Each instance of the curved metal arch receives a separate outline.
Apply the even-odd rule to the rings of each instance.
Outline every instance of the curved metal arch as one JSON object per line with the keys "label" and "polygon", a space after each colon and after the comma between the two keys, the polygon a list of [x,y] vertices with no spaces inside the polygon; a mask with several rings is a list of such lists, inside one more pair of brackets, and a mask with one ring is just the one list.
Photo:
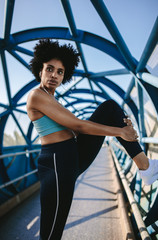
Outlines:
{"label": "curved metal arch", "polygon": [[[1,38],[0,43],[2,46],[1,41],[3,44],[3,48],[1,48],[1,52],[3,50],[7,50],[14,49],[18,51],[16,48],[17,45],[23,43],[44,38],[62,39],[67,40],[79,42],[93,47],[107,54],[112,57],[123,65],[128,69],[128,66],[124,60],[117,47],[116,44],[115,44],[104,38],[92,33],[86,31],[78,30],[78,36],[79,37],[75,38],[70,34],[70,32],[68,28],[58,27],[47,27],[43,28],[36,28],[18,32],[11,35],[9,40],[5,45],[2,39]],[[33,54],[29,53],[27,54],[31,55]],[[136,62],[136,59],[133,60]]]}
{"label": "curved metal arch", "polygon": [[[69,91],[62,95],[60,96],[62,97],[67,96],[67,97],[72,95],[70,94],[74,94],[78,93],[82,94],[86,93],[87,94],[92,94],[91,91],[92,90],[86,89],[82,89],[84,88],[80,89],[74,89]],[[105,98],[108,99],[109,99],[109,96],[101,92],[97,91],[93,90],[95,91],[93,91],[95,95],[101,97],[105,99]]]}
{"label": "curved metal arch", "polygon": [[129,97],[125,99],[125,96],[126,94],[123,89],[122,89],[117,85],[113,82],[107,78],[103,77],[95,78],[98,80],[96,81],[102,83],[102,84],[107,86],[120,96],[129,107],[134,115],[135,118],[138,124],[139,127],[138,114],[138,109],[136,105],[130,97],[129,95]]}
{"label": "curved metal arch", "polygon": [[24,95],[30,90],[34,87],[39,84],[36,80],[33,80],[27,84],[22,88],[14,95],[13,100],[14,104],[18,104],[17,103],[23,96]]}
{"label": "curved metal arch", "polygon": [[[88,111],[86,112],[86,110],[88,110],[89,109],[92,110],[89,113],[93,113],[95,109],[97,108],[91,105],[84,108],[83,110],[80,109],[79,112],[82,111],[84,115],[84,112],[88,113]],[[72,111],[72,113],[75,113],[75,111]],[[78,116],[77,114],[76,116]],[[80,113],[79,114],[80,114]]]}
{"label": "curved metal arch", "polygon": [[[132,100],[131,98],[130,100],[126,102],[126,103],[129,107],[133,113],[134,116],[137,122],[137,123],[139,127],[138,114],[138,110],[135,104]],[[72,102],[65,105],[65,107],[71,107],[69,106],[75,105],[81,103],[94,103],[94,101],[90,99],[89,100],[87,99],[80,99],[76,100]],[[98,100],[98,105],[101,104],[100,100],[99,102]]]}
{"label": "curved metal arch", "polygon": [[[31,89],[38,84],[38,82],[34,80],[32,81],[26,85],[16,93],[14,97],[12,99],[13,107],[16,107],[17,103],[23,96],[25,94]],[[11,109],[10,111],[6,111],[5,113],[6,114],[2,116],[4,117],[1,117],[0,131],[1,133],[0,142],[0,146],[2,146],[3,140],[3,135],[5,126],[8,118],[11,112]],[[29,146],[30,148],[30,143]]]}
{"label": "curved metal arch", "polygon": [[[139,125],[138,116],[138,110],[136,105],[130,97],[127,98],[129,99],[124,99],[125,93],[120,87],[110,80],[104,77],[99,77],[101,78],[96,78],[95,81],[99,82],[106,86],[107,86],[111,89],[122,98],[129,107],[133,113],[136,120]],[[62,96],[66,96],[77,93],[87,93],[91,94],[91,91],[88,89],[71,89],[73,90],[67,92]],[[105,97],[106,96],[102,93],[97,91],[94,91],[96,95],[105,99]],[[106,98],[106,99],[110,99],[108,98]],[[70,104],[72,104],[71,102]]]}
{"label": "curved metal arch", "polygon": [[[67,103],[65,106],[66,108],[72,106],[70,105],[74,105],[82,103],[92,103],[93,105],[94,101],[95,100],[89,99],[79,99],[77,100],[76,100],[70,103]],[[97,104],[101,104],[101,102],[99,101],[97,101]]]}

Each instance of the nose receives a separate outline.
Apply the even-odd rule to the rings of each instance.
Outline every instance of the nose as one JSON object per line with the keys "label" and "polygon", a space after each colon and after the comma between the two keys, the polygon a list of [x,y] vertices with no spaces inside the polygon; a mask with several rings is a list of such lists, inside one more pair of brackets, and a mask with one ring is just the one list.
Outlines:
{"label": "nose", "polygon": [[51,73],[51,77],[56,78],[57,76],[57,71],[55,70],[54,69]]}

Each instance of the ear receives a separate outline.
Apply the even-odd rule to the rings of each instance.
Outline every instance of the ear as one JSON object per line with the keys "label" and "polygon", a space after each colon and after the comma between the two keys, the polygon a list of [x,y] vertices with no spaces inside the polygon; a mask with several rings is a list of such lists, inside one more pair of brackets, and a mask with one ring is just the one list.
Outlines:
{"label": "ear", "polygon": [[40,79],[41,78],[42,72],[40,70],[39,74]]}

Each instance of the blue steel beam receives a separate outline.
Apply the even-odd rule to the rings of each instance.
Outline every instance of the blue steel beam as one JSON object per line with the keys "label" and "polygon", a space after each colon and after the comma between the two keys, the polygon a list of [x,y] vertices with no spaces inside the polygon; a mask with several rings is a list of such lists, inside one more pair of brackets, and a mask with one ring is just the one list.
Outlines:
{"label": "blue steel beam", "polygon": [[7,51],[14,57],[23,65],[29,70],[30,70],[29,64],[19,55],[14,51],[13,50],[9,50],[11,51]]}
{"label": "blue steel beam", "polygon": [[74,18],[70,4],[68,0],[61,0],[62,5],[68,21],[73,37],[77,39],[78,37],[78,33],[74,19]]}
{"label": "blue steel beam", "polygon": [[104,91],[106,90],[100,85],[98,81],[94,81],[92,80],[95,85],[101,90],[104,95],[105,95],[106,99],[111,99],[110,95],[106,92],[108,91]]}
{"label": "blue steel beam", "polygon": [[13,12],[14,8],[15,0],[6,0],[5,11],[4,27],[4,31],[3,29],[4,35],[3,33],[5,41],[7,42],[9,40],[11,28],[12,20]]}
{"label": "blue steel beam", "polygon": [[26,104],[26,102],[22,102],[24,103],[20,103],[16,105],[16,107],[23,106],[27,105]]}
{"label": "blue steel beam", "polygon": [[13,112],[11,112],[11,114],[19,129],[26,142],[28,145],[28,147],[31,143],[27,137],[24,133],[20,125]]}
{"label": "blue steel beam", "polygon": [[9,79],[7,65],[6,61],[5,54],[3,51],[1,54],[2,65],[3,67],[4,76],[6,87],[7,94],[9,102],[10,107],[12,104],[11,94],[10,87]]}
{"label": "blue steel beam", "polygon": [[[14,111],[22,113],[27,115],[27,112],[23,110],[21,110],[17,108],[14,107],[13,109]],[[25,103],[25,105],[26,105],[26,104]]]}
{"label": "blue steel beam", "polygon": [[[11,113],[11,110],[10,109],[5,111],[1,113],[0,112],[0,116],[1,120],[3,116],[4,118],[5,115],[9,116],[7,115]],[[0,122],[1,124],[2,126],[2,122]]]}
{"label": "blue steel beam", "polygon": [[[66,102],[69,104],[70,103],[74,102],[72,100],[76,100],[76,101],[79,101],[83,99],[86,99],[81,97],[81,96],[80,97],[75,97],[75,96],[69,96],[67,98],[69,98],[69,101]],[[96,107],[98,105],[98,102],[97,103],[96,102],[94,102],[94,100],[91,98],[92,94],[90,94],[90,98],[93,101],[93,104],[96,104]],[[75,111],[78,112],[78,109]],[[73,105],[71,105],[71,108]],[[87,98],[86,98],[87,99]]]}
{"label": "blue steel beam", "polygon": [[[83,113],[80,113],[78,115],[75,116],[79,118],[80,116],[83,117],[85,119],[85,115],[92,115],[94,111],[88,112],[88,111],[87,112],[85,111]],[[89,116],[88,118],[91,117]],[[83,116],[84,116],[84,117]],[[87,118],[86,119],[87,119]]]}
{"label": "blue steel beam", "polygon": [[[97,82],[99,82],[107,86],[111,89],[116,93],[124,100],[125,92],[120,87],[110,80],[106,78],[102,78],[104,77],[100,78],[99,79],[98,77]],[[139,127],[138,116],[138,110],[135,104],[130,97],[129,98],[125,100],[125,103],[128,105],[132,112],[138,124]],[[105,80],[106,79],[106,82]]]}
{"label": "blue steel beam", "polygon": [[137,95],[138,95],[137,99],[138,97],[138,115],[139,127],[140,137],[141,139],[146,136],[145,124],[144,119],[144,103],[143,90],[139,84],[138,80],[137,82],[136,80]]}
{"label": "blue steel beam", "polygon": [[75,42],[77,47],[80,54],[80,55],[84,69],[85,69],[85,72],[88,72],[88,70],[84,55],[80,43],[78,43],[77,38],[78,40],[78,35],[79,33],[76,26],[73,14],[69,1],[70,0],[61,0],[62,5],[64,9],[64,11],[66,15],[70,28],[70,29],[72,33],[72,35],[75,41],[76,38],[76,41]]}
{"label": "blue steel beam", "polygon": [[[89,89],[85,89],[81,88],[83,89],[74,89],[70,91],[66,92],[66,94],[64,94],[64,96],[71,97],[72,94],[91,94],[91,91]],[[107,97],[104,93],[98,91],[94,91],[94,93],[95,95],[100,97],[104,99],[110,99],[108,98]]]}
{"label": "blue steel beam", "polygon": [[125,69],[118,69],[114,70],[111,70],[102,72],[94,73],[88,77],[92,79],[93,78],[99,77],[110,76],[117,75],[130,74],[129,70]]}
{"label": "blue steel beam", "polygon": [[0,154],[2,154],[3,139],[4,135],[4,128],[9,116],[10,112],[9,110],[7,115],[6,113],[2,118],[1,116],[0,129]]}
{"label": "blue steel beam", "polygon": [[154,105],[158,115],[158,89],[146,82],[143,82],[143,86],[146,90],[150,97]]}
{"label": "blue steel beam", "polygon": [[158,16],[157,18],[154,25],[151,33],[148,40],[146,45],[139,62],[136,69],[136,73],[143,71],[144,71],[144,69],[155,47],[158,42]]}
{"label": "blue steel beam", "polygon": [[[150,74],[146,73],[141,73],[141,71],[145,71],[145,69],[147,62],[149,59],[158,41],[158,16],[157,18],[154,25],[148,40],[146,45],[139,62],[137,65],[136,72],[136,76],[140,79],[148,83],[157,88],[158,86],[158,81],[157,77],[154,76]],[[135,85],[134,78],[133,78],[129,87],[126,94],[125,98],[127,99],[127,98],[130,94],[132,90]],[[156,93],[154,89],[155,95]],[[147,89],[148,91],[148,88]],[[156,101],[155,102],[156,104]]]}
{"label": "blue steel beam", "polygon": [[[93,81],[93,82],[102,92],[105,96],[106,99],[110,99],[110,97],[106,91],[96,82],[98,81]],[[72,87],[76,86],[80,81],[76,83],[73,83],[75,84],[68,89],[62,94],[59,96],[63,97],[64,97],[64,96],[67,92],[71,92],[72,91]],[[78,74],[77,70],[76,72],[76,76],[78,76],[77,74]],[[80,70],[79,72],[79,76],[80,76]],[[91,75],[94,73],[90,73]]]}
{"label": "blue steel beam", "polygon": [[81,109],[78,111],[89,112],[87,111],[91,112],[97,109],[95,108],[97,107],[90,105],[84,108],[85,109]]}
{"label": "blue steel beam", "polygon": [[83,116],[85,115],[83,114],[92,114],[96,109],[96,107],[90,106],[89,106],[85,108],[84,109],[79,111],[79,112],[76,116],[76,117]]}
{"label": "blue steel beam", "polygon": [[27,55],[33,57],[33,51],[31,51],[27,49],[22,47],[16,46],[14,50],[15,50],[22,53]]}
{"label": "blue steel beam", "polygon": [[[84,77],[80,79],[79,78],[76,82],[75,80],[75,83],[74,83],[69,87],[61,94],[58,95],[58,97],[62,97],[66,92],[75,87],[76,87],[77,84],[81,82],[84,78]],[[81,76],[81,74],[79,70],[79,75],[78,75],[78,71],[75,70],[76,74],[75,72],[75,76],[80,76],[79,77]]]}
{"label": "blue steel beam", "polygon": [[[71,107],[69,106],[74,105],[82,103],[94,103],[94,100],[90,99],[79,99],[77,100],[72,102],[65,105],[66,108]],[[97,101],[98,106],[100,104],[102,103],[99,101]]]}
{"label": "blue steel beam", "polygon": [[125,99],[127,101],[129,97],[130,99],[130,95],[132,90],[135,85],[135,79],[133,76],[132,78],[129,85],[124,97],[124,101],[122,105],[123,107],[125,103]]}
{"label": "blue steel beam", "polygon": [[121,88],[116,84],[107,78],[103,77],[99,77],[101,78],[97,78],[94,82],[96,81],[96,82],[104,84],[104,85],[109,87],[111,89],[123,99],[124,99],[125,92],[124,92],[122,88]]}
{"label": "blue steel beam", "polygon": [[8,106],[8,105],[1,103],[0,102],[0,107],[6,108],[7,110]]}
{"label": "blue steel beam", "polygon": [[[68,20],[71,31],[74,38],[77,38],[78,37],[78,33],[75,22],[72,11],[69,1],[70,0],[61,0],[65,13],[67,17],[67,21]],[[81,45],[78,41],[75,41],[78,51],[79,51],[81,60],[85,71],[88,76],[88,69],[85,59],[83,51]],[[96,101],[96,100],[93,87],[90,80],[88,78],[88,80],[90,87],[91,90],[95,101]]]}
{"label": "blue steel beam", "polygon": [[23,94],[24,95],[34,87],[39,84],[36,80],[34,80],[32,81],[27,84],[17,92],[13,98],[13,102],[15,106],[17,103],[21,98],[22,96],[23,98]]}
{"label": "blue steel beam", "polygon": [[136,74],[137,77],[142,80],[157,88],[158,88],[158,77],[157,76],[153,76],[152,74],[144,72],[140,72]]}
{"label": "blue steel beam", "polygon": [[[120,96],[123,100],[124,98],[125,92],[117,85],[108,79],[107,80],[107,77],[105,82],[105,78],[98,78],[96,82],[95,80],[94,83],[99,83],[99,82],[105,85],[106,86],[107,86]],[[129,107],[133,113],[136,120],[139,126],[138,119],[138,110],[135,104],[130,97],[129,98],[125,100],[125,102]],[[66,95],[70,94],[70,95],[72,94],[79,93],[84,93],[82,92],[89,93],[87,92],[91,93],[86,89],[85,90],[83,89],[72,89],[71,92],[71,94],[70,93],[65,93]],[[100,93],[97,91],[95,92],[96,96],[104,97],[102,98],[106,99],[110,99],[110,97],[108,95],[104,95],[104,93]],[[71,104],[73,104],[72,101]]]}
{"label": "blue steel beam", "polygon": [[[141,137],[142,138],[146,136],[146,132],[144,118],[144,111],[143,94],[143,90],[142,88],[139,84],[140,79],[148,83],[149,84],[158,88],[158,81],[158,77],[155,77],[150,74],[146,73],[141,73],[141,70],[142,71],[146,70],[144,69],[155,47],[158,41],[158,17],[155,22],[154,26],[148,40],[142,55],[136,69],[137,77],[139,77],[139,82],[136,78],[136,83],[138,95],[139,116],[140,129],[140,133]],[[156,100],[155,105],[157,108],[158,110],[158,103]],[[157,90],[157,97],[158,95],[158,89]],[[153,94],[153,91],[152,92]]]}
{"label": "blue steel beam", "polygon": [[[6,49],[10,50],[11,49],[17,48],[17,45],[22,43],[40,39],[43,38],[52,38],[57,39],[74,40],[70,33],[68,28],[54,27],[48,27],[44,28],[41,28],[31,29],[15,33],[12,36],[12,41],[10,41],[7,45],[1,46],[0,52]],[[104,38],[88,32],[80,30],[78,30],[78,37],[77,41],[82,43],[93,47],[107,54],[112,57],[126,68],[129,69],[129,67],[120,53],[116,45],[110,41]]]}
{"label": "blue steel beam", "polygon": [[[84,109],[83,108],[79,109],[79,112],[84,112],[85,109],[87,109],[87,110],[90,109],[90,110],[93,109],[93,112],[96,109],[96,106],[95,107],[93,103],[85,107],[84,107]],[[96,104],[95,105],[96,105]]]}
{"label": "blue steel beam", "polygon": [[[54,96],[58,99],[60,99],[60,92],[59,94],[57,90],[56,93],[57,96]],[[68,103],[67,98],[66,100],[63,96],[64,101]],[[72,107],[76,112],[77,110],[73,105]]]}
{"label": "blue steel beam", "polygon": [[[119,72],[121,74],[129,74],[129,71],[125,69],[119,69],[121,70],[116,70],[115,72],[115,70],[103,72],[101,73],[96,73],[96,74],[92,72],[89,72],[89,78],[91,78],[92,79],[94,84],[96,84],[101,90],[102,92],[106,91],[102,88],[100,87],[102,86],[98,86],[97,83],[98,82],[94,80],[97,79],[101,77],[104,77],[104,75],[113,75],[117,74],[118,76]],[[81,76],[83,75],[84,77],[84,73],[80,70],[75,70],[75,74],[73,75],[77,76]],[[75,86],[77,84],[78,84],[78,83],[79,82],[75,83],[76,84],[72,86]],[[68,89],[67,91],[69,91]],[[127,97],[126,98],[127,100]]]}
{"label": "blue steel beam", "polygon": [[99,15],[104,23],[111,34],[111,35],[115,41],[121,53],[129,67],[132,72],[135,72],[136,64],[136,63],[129,50],[117,27],[112,18],[110,14],[103,1],[104,0],[91,0],[91,1]]}
{"label": "blue steel beam", "polygon": [[[84,103],[94,103],[94,101],[90,99],[80,99],[78,100],[77,100],[67,104],[67,105],[64,106],[67,107],[71,107],[69,106],[74,105]],[[127,103],[127,104],[130,108],[131,109],[138,124],[139,127],[138,116],[136,107],[132,101],[130,102]],[[97,103],[98,105],[102,103],[100,101],[99,100]]]}
{"label": "blue steel beam", "polygon": [[34,123],[30,122],[29,127],[27,133],[27,137],[31,143],[32,132],[33,130],[33,124]]}

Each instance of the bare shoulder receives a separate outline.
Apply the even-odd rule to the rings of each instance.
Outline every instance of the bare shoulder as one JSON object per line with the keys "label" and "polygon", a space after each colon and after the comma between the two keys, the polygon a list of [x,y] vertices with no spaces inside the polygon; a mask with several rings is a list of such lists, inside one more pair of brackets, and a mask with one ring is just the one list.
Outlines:
{"label": "bare shoulder", "polygon": [[41,89],[37,88],[32,90],[31,90],[29,94],[28,95],[28,99],[26,100],[34,100],[42,95],[40,94],[43,94],[43,91]]}
{"label": "bare shoulder", "polygon": [[30,106],[35,107],[40,104],[43,103],[44,103],[45,99],[47,99],[47,95],[42,90],[38,88],[34,89],[31,91],[30,92],[27,99],[27,107]]}
{"label": "bare shoulder", "polygon": [[35,120],[43,115],[40,111],[39,112],[38,105],[41,103],[43,92],[38,88],[31,90],[29,94],[27,99],[27,103],[26,108],[27,106],[27,112],[29,117],[32,121]]}

